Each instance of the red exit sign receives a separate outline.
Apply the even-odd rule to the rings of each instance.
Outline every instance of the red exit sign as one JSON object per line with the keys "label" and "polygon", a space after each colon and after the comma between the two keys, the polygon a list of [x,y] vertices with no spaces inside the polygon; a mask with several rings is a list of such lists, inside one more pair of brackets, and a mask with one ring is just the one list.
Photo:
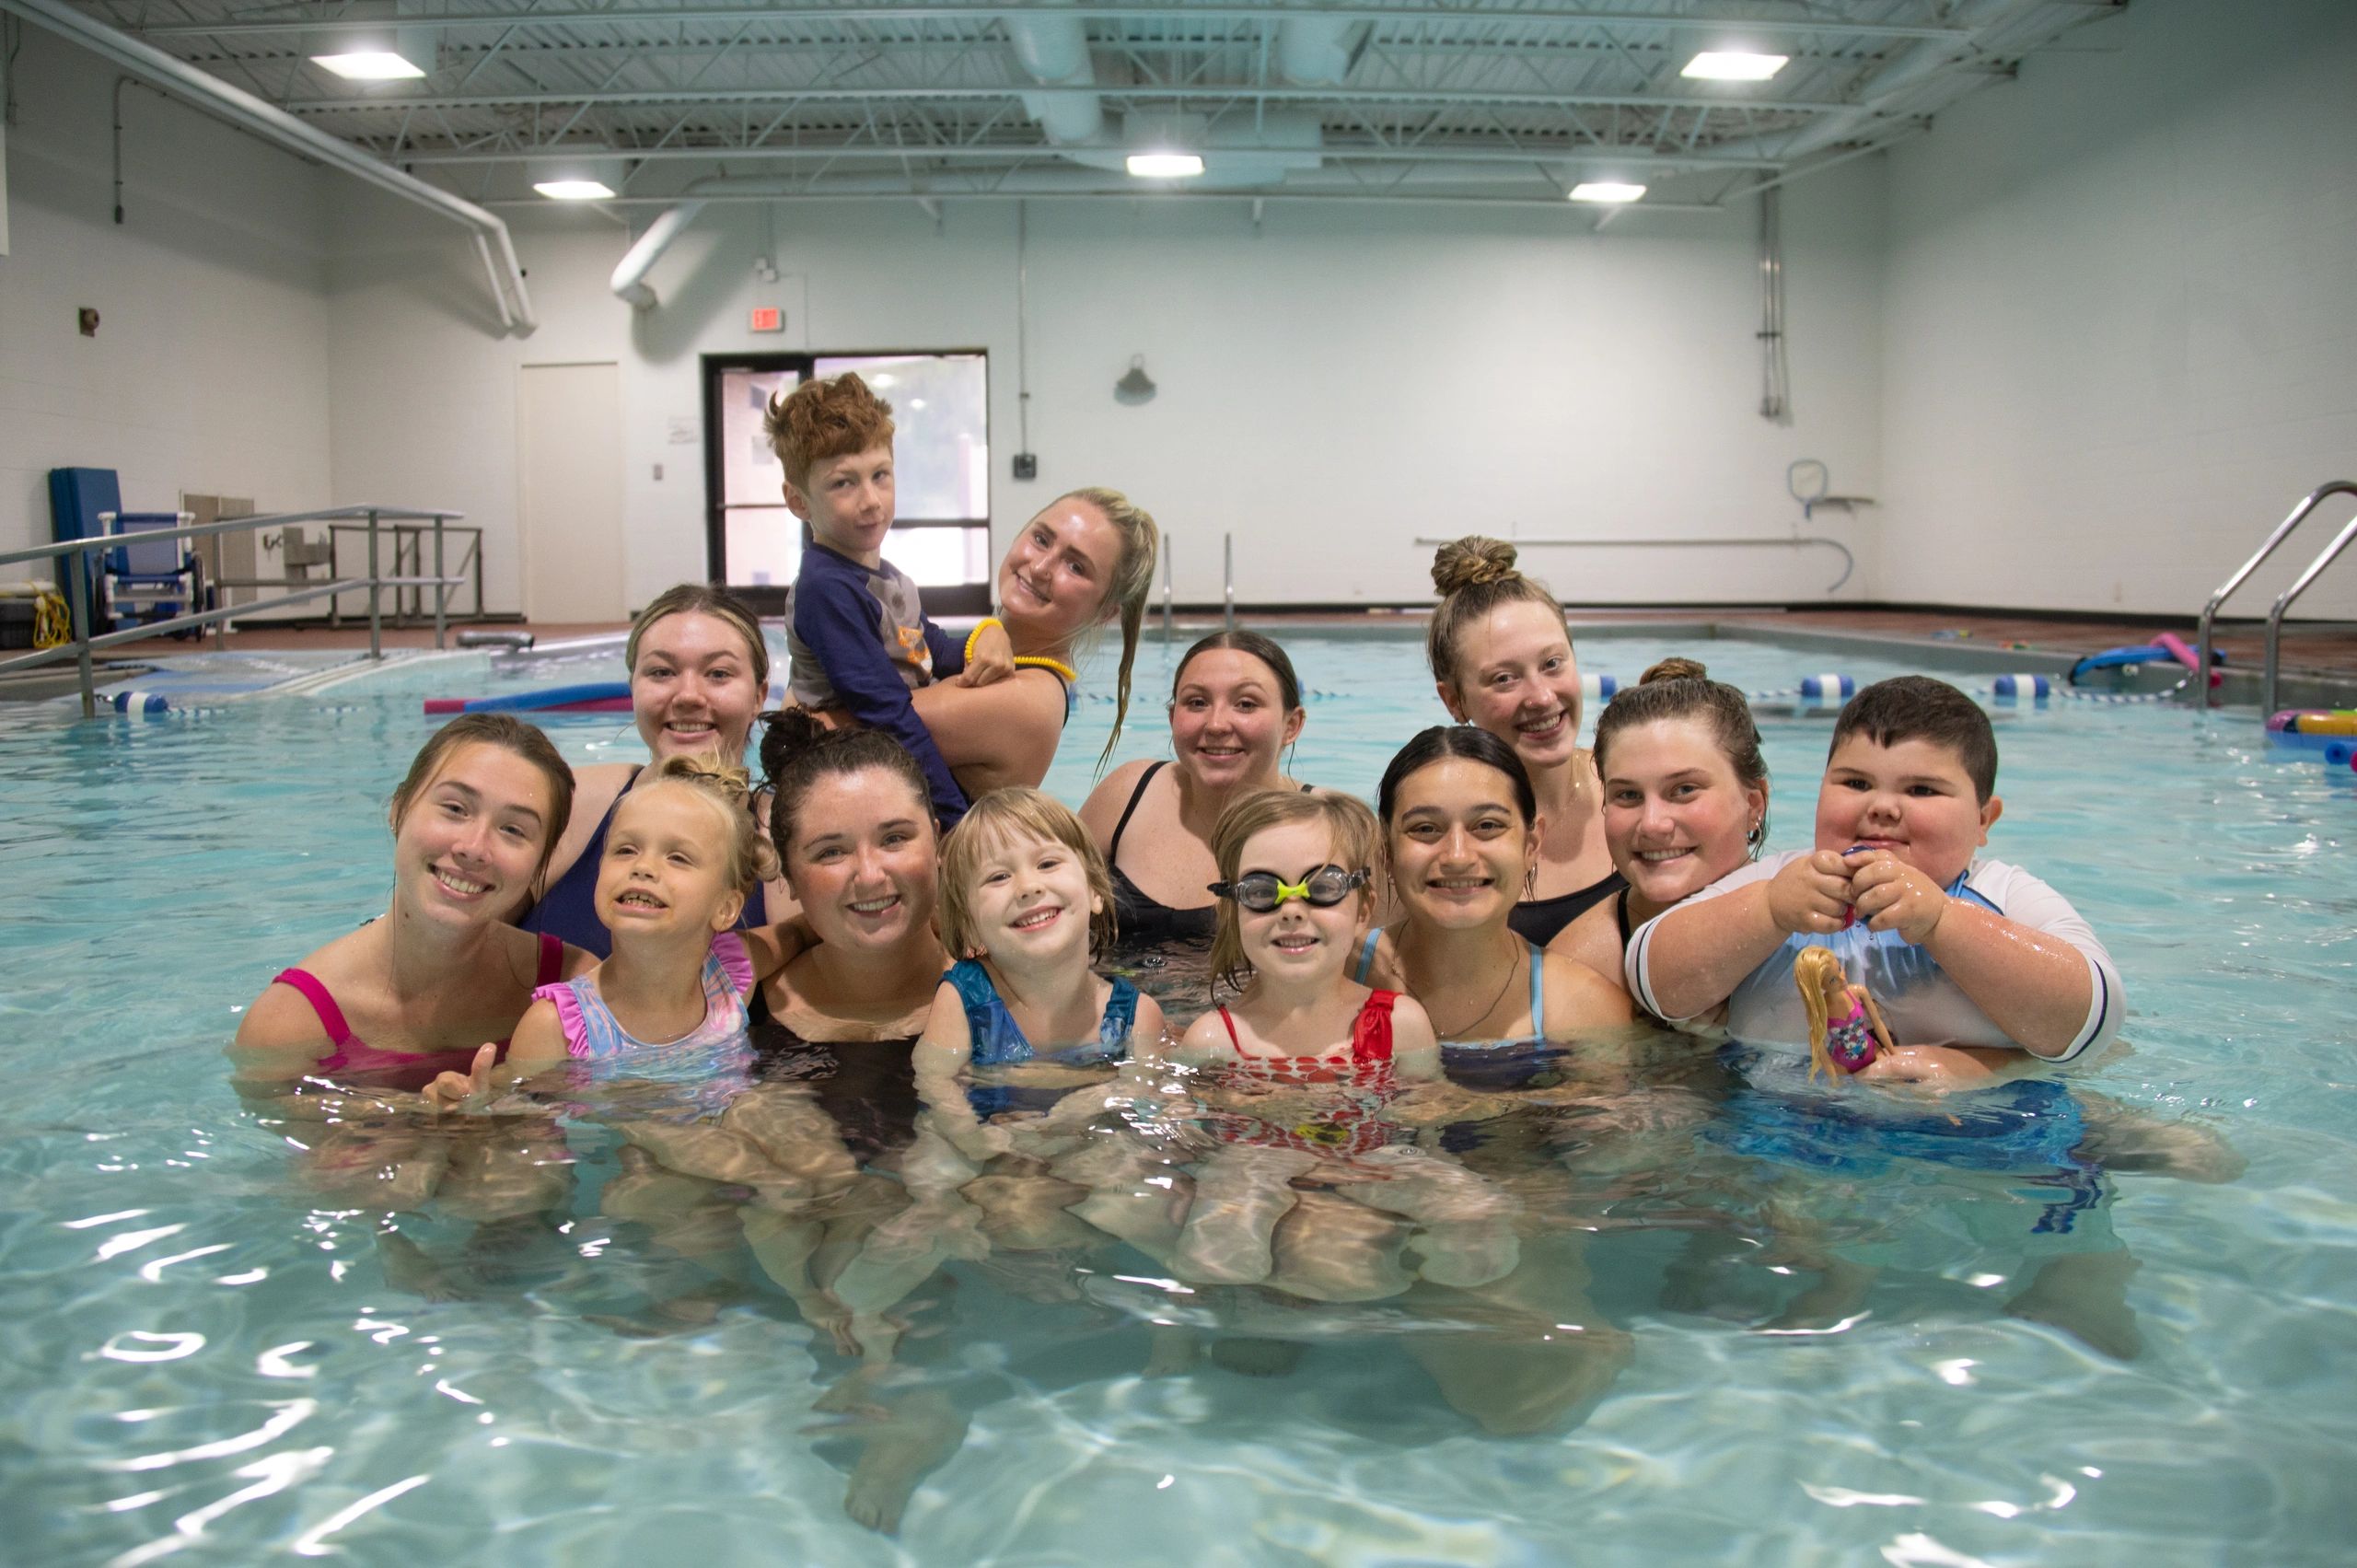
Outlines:
{"label": "red exit sign", "polygon": [[768,333],[781,332],[784,329],[784,313],[781,308],[753,308],[749,313],[749,330],[754,332]]}

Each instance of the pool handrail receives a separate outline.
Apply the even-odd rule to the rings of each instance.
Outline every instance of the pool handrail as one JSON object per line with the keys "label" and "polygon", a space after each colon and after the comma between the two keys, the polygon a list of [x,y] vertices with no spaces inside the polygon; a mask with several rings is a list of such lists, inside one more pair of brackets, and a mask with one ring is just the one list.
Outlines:
{"label": "pool handrail", "polygon": [[[2334,480],[2317,487],[2300,502],[2249,558],[2212,595],[2200,614],[2196,648],[2197,670],[2208,672],[2213,661],[2214,621],[2223,604],[2321,503],[2337,493],[2357,496],[2357,482]],[[2279,599],[2270,618],[2267,662],[2262,685],[2262,715],[2275,713],[2277,627],[2287,602],[2340,551],[2337,543],[2314,563],[2287,598]],[[2204,710],[2212,705],[2212,686],[2206,679],[2194,681],[2196,705]]]}
{"label": "pool handrail", "polygon": [[[2357,516],[2353,517],[2271,605],[2266,627],[2260,714],[2267,716],[2277,713],[2282,622],[2290,607],[2357,536]],[[2357,496],[2357,485],[2336,481],[2345,492]]]}
{"label": "pool handrail", "polygon": [[466,516],[458,510],[363,505],[304,512],[251,517],[146,530],[145,537],[192,539],[300,523],[366,518],[369,538],[369,575],[308,586],[301,591],[204,611],[192,612],[93,636],[88,629],[90,555],[121,546],[120,535],[104,533],[0,553],[0,566],[62,558],[67,562],[69,607],[75,636],[65,643],[0,659],[0,673],[75,658],[84,718],[97,714],[92,651],[180,630],[226,622],[239,616],[362,588],[369,594],[369,658],[381,659],[381,595],[384,587],[435,587],[435,647],[445,647],[447,603],[451,589],[465,580],[455,576],[381,575],[377,547],[379,521],[432,522],[435,532],[438,562],[442,525]]}
{"label": "pool handrail", "polygon": [[[1847,546],[1829,537],[1795,534],[1774,536],[1632,538],[1550,537],[1516,536],[1505,541],[1516,546],[1624,548],[1643,547],[1791,547],[1821,546],[1832,549],[1843,556],[1844,565],[1840,576],[1823,591],[1829,594],[1839,590],[1854,573],[1854,555]],[[1413,541],[1418,548],[1437,548],[1456,541],[1452,539],[1419,538]]]}

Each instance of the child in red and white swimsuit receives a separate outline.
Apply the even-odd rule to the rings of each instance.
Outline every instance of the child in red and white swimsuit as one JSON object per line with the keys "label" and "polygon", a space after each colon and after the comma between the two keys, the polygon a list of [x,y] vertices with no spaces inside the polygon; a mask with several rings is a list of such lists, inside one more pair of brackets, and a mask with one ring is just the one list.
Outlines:
{"label": "child in red and white swimsuit", "polygon": [[[1197,1019],[1176,1050],[1178,1063],[1218,1070],[1224,1109],[1206,1119],[1222,1145],[1196,1167],[1193,1200],[1167,1262],[1183,1278],[1205,1283],[1261,1283],[1336,1299],[1395,1294],[1411,1282],[1400,1253],[1417,1253],[1423,1279],[1468,1287],[1504,1277],[1519,1258],[1508,1198],[1459,1164],[1417,1148],[1383,1113],[1399,1081],[1440,1078],[1440,1052],[1429,1018],[1413,998],[1353,983],[1345,972],[1373,913],[1369,878],[1378,831],[1367,807],[1348,796],[1272,793],[1246,797],[1222,816],[1212,842],[1221,877],[1213,971],[1241,994]],[[1400,1215],[1422,1228],[1372,1243],[1367,1227],[1353,1224],[1345,1258],[1320,1245],[1315,1203],[1299,1213],[1298,1178],[1335,1185],[1359,1204]]]}

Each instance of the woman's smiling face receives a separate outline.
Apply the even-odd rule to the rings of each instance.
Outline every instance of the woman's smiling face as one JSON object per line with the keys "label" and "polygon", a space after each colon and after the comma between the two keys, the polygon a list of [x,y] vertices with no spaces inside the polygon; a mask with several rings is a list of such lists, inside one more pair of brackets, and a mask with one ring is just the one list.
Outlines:
{"label": "woman's smiling face", "polygon": [[1504,922],[1524,892],[1538,858],[1538,840],[1534,825],[1524,822],[1512,782],[1496,769],[1471,758],[1443,757],[1402,779],[1398,786],[1387,837],[1394,889],[1412,920],[1449,929],[1469,929]]}
{"label": "woman's smiling face", "polygon": [[1545,604],[1515,599],[1501,605],[1464,630],[1456,642],[1456,680],[1440,684],[1439,694],[1454,718],[1489,731],[1514,747],[1534,776],[1569,761],[1575,753],[1580,719],[1581,683],[1568,633],[1561,616]]}
{"label": "woman's smiling face", "polygon": [[408,890],[410,907],[436,920],[468,924],[511,917],[531,895],[548,842],[553,805],[549,779],[530,761],[501,746],[473,742],[457,747],[393,826],[399,884]]}
{"label": "woman's smiling face", "polygon": [[1056,500],[1028,522],[1011,543],[999,572],[996,585],[1003,620],[1024,645],[1037,647],[1062,645],[1082,629],[1104,619],[1121,554],[1121,535],[1101,509],[1083,496],[1068,495]]}
{"label": "woman's smiling face", "polygon": [[788,881],[821,941],[874,951],[890,948],[928,929],[937,896],[936,843],[930,807],[899,775],[877,767],[824,776],[809,785],[795,818],[793,840],[784,857]]}
{"label": "woman's smiling face", "polygon": [[734,761],[743,756],[749,726],[766,697],[754,679],[754,664],[742,632],[728,621],[701,611],[684,610],[659,620],[643,632],[630,682],[637,730],[658,762],[668,756],[717,752]]}
{"label": "woman's smiling face", "polygon": [[1628,726],[1611,736],[1603,784],[1603,830],[1614,864],[1644,900],[1659,907],[1674,903],[1741,866],[1750,855],[1749,835],[1767,809],[1767,785],[1744,785],[1705,716],[1666,718]]}
{"label": "woman's smiling face", "polygon": [[1283,708],[1283,687],[1274,670],[1253,654],[1238,649],[1214,647],[1195,655],[1180,670],[1170,712],[1173,749],[1178,761],[1203,784],[1216,790],[1275,772],[1282,749],[1298,736],[1305,718],[1303,710]]}

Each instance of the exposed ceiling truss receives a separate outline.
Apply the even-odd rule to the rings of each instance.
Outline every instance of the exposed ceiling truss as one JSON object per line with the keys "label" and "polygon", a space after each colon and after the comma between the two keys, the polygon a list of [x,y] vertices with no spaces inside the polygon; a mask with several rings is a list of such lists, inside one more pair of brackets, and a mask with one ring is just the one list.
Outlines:
{"label": "exposed ceiling truss", "polygon": [[[1152,189],[1236,197],[1557,203],[1581,179],[1626,179],[1648,185],[1644,207],[1709,207],[1914,133],[1937,110],[2126,0],[1622,0],[1606,7],[1551,5],[1073,4],[584,4],[507,0],[75,0],[77,9],[274,104],[306,122],[478,202],[530,201],[530,184],[564,164],[598,163],[627,201],[744,186],[762,198],[1139,195],[1120,158],[1147,146],[1202,151],[1213,168],[1199,185]],[[395,27],[431,48],[424,79],[364,87],[330,75],[310,58]],[[1679,72],[1698,49],[1749,46],[1792,57],[1771,82],[1690,81]]]}

